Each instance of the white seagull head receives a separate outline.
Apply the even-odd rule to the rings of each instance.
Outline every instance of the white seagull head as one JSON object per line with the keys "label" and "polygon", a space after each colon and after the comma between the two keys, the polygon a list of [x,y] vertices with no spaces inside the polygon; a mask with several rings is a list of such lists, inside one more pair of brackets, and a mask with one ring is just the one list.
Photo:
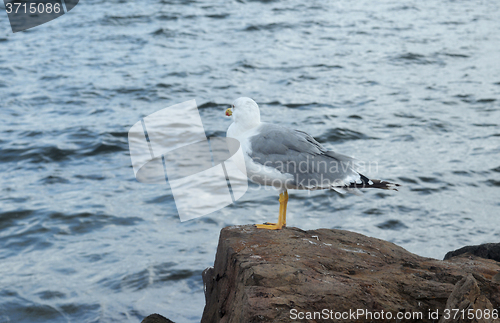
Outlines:
{"label": "white seagull head", "polygon": [[226,116],[232,116],[233,122],[238,125],[238,128],[247,130],[259,125],[260,123],[260,112],[259,107],[255,101],[250,98],[246,97],[240,97],[233,102],[231,107],[226,110]]}

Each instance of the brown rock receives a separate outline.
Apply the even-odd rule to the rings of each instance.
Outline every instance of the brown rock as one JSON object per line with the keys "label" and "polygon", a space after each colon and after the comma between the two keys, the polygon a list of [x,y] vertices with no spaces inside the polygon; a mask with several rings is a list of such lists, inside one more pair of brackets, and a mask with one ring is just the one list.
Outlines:
{"label": "brown rock", "polygon": [[[442,317],[439,323],[448,323],[455,322],[459,323],[466,322],[483,323],[496,322],[500,322],[500,319],[495,319],[489,315],[484,315],[487,313],[493,313],[494,308],[491,303],[481,290],[478,283],[472,274],[467,274],[467,276],[461,279],[455,286],[455,287],[447,301],[446,308],[449,314],[447,317]],[[478,277],[481,282],[485,279]]]}
{"label": "brown rock", "polygon": [[[345,315],[341,322],[396,321],[396,315],[407,315],[401,322],[438,322],[447,306],[462,306],[465,299],[476,308],[500,308],[500,284],[491,279],[500,271],[500,264],[494,261],[479,258],[457,257],[444,261],[417,256],[392,243],[347,231],[322,229],[306,231],[295,228],[287,228],[277,231],[257,229],[252,226],[225,227],[221,233],[214,267],[204,271],[206,304],[201,322],[289,322],[295,318],[302,322],[333,322],[338,315]],[[438,318],[429,318],[429,312],[438,310]],[[361,314],[352,316],[357,311]]]}

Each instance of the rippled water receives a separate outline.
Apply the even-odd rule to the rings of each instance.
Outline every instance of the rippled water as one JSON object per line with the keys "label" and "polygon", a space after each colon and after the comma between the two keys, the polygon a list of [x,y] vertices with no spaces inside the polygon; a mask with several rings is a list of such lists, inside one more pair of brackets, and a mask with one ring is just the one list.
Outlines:
{"label": "rippled water", "polygon": [[140,184],[134,178],[128,153],[127,131],[139,119],[167,106],[196,98],[208,135],[223,136],[230,122],[223,111],[238,96],[252,96],[261,106],[263,120],[294,126],[310,133],[329,148],[371,163],[371,176],[403,183],[400,192],[366,191],[365,196],[342,196],[334,192],[291,192],[287,225],[304,228],[341,228],[392,241],[419,255],[442,258],[447,251],[466,245],[500,241],[500,142],[500,7],[493,1],[332,1],[169,1],[86,1],[59,19],[22,33],[12,34],[5,13],[0,22],[0,322],[137,322],[155,311],[177,322],[199,322],[204,304],[201,270],[213,264],[219,231],[223,226],[276,220],[278,209],[277,192],[252,187],[238,203],[205,217],[180,224],[169,187]]}

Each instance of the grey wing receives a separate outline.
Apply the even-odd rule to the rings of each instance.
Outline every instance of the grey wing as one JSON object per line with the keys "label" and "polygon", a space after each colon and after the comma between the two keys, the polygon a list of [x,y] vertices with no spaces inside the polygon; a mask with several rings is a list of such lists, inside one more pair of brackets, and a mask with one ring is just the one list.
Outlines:
{"label": "grey wing", "polygon": [[322,189],[331,188],[341,191],[352,191],[346,187],[353,183],[361,183],[363,176],[355,172],[355,159],[327,150],[311,136],[304,132],[297,130],[291,130],[274,124],[263,124],[258,134],[250,138],[251,150],[250,156],[254,162],[276,169],[282,173],[293,175],[293,184],[299,189]]}

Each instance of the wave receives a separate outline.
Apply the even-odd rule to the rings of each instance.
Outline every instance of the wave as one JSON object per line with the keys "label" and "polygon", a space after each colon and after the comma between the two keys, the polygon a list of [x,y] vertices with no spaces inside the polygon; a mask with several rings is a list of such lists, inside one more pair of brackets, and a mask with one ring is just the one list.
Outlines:
{"label": "wave", "polygon": [[267,24],[262,24],[250,25],[248,26],[243,30],[251,32],[256,31],[275,31],[287,29],[293,29],[294,27],[293,25],[286,23],[271,23]]}
{"label": "wave", "polygon": [[152,21],[151,17],[146,15],[132,15],[128,16],[106,16],[101,20],[101,24],[103,25],[116,26],[128,26],[139,23],[145,23],[143,24],[151,23]]}
{"label": "wave", "polygon": [[379,138],[372,137],[360,132],[344,128],[335,128],[329,130],[317,138],[316,139],[320,142],[326,143],[327,142],[339,142],[351,140],[359,140],[361,139],[366,140],[377,139]]}
{"label": "wave", "polygon": [[58,133],[59,136],[66,137],[60,141],[65,143],[65,147],[70,146],[76,148],[64,148],[54,144],[37,145],[36,139],[43,138],[48,134],[38,131],[26,131],[19,134],[19,138],[30,138],[29,142],[24,141],[20,143],[3,144],[0,148],[0,163],[27,161],[31,163],[40,163],[61,162],[88,156],[93,156],[121,152],[128,152],[128,132],[109,132],[98,134],[83,128],[68,134]]}

